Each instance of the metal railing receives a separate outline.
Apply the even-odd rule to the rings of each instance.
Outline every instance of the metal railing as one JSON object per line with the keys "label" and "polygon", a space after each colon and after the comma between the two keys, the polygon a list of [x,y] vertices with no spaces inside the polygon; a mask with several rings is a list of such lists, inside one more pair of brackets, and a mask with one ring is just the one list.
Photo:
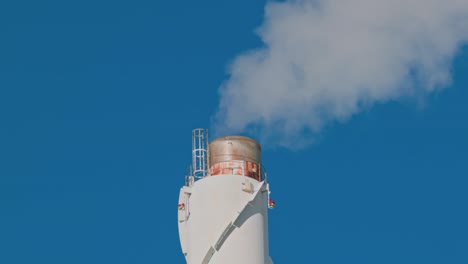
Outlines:
{"label": "metal railing", "polygon": [[192,131],[192,175],[196,178],[201,178],[205,177],[208,173],[208,161],[209,159],[208,154],[208,130],[206,129],[199,128]]}
{"label": "metal railing", "polygon": [[[259,181],[267,181],[268,176],[267,175],[267,171],[265,167],[261,163],[257,163],[259,170],[257,173],[258,177],[254,177],[254,174],[249,173],[248,169],[245,165],[245,160],[228,160],[224,161],[220,161],[216,163],[218,164],[222,163],[224,167],[220,168],[215,171],[209,168],[207,176],[202,177],[198,177],[193,174],[193,170],[191,165],[187,170],[185,186],[190,186],[196,181],[205,177],[212,176],[229,174],[234,175],[244,176],[253,178]],[[233,166],[224,166],[229,163]]]}
{"label": "metal railing", "polygon": [[[217,175],[228,174],[250,177],[262,181],[266,180],[267,176],[266,171],[264,167],[261,163],[256,163],[244,160],[224,160],[218,161],[212,165],[209,171],[209,175],[213,176]],[[248,165],[252,164],[251,167]],[[220,167],[215,167],[218,165]]]}

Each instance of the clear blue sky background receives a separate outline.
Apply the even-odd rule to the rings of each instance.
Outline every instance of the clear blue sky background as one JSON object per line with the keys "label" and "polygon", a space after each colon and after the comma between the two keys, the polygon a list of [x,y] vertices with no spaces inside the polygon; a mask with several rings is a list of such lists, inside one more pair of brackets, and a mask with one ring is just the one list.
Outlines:
{"label": "clear blue sky background", "polygon": [[[0,264],[18,264],[185,263],[179,245],[176,219],[178,193],[191,157],[191,130],[196,127],[208,127],[218,103],[217,87],[226,77],[226,64],[240,52],[257,47],[262,44],[252,31],[262,22],[264,1],[99,1],[1,1],[0,6]],[[323,132],[318,144],[300,151],[265,148],[264,157],[277,207],[270,212],[271,254],[275,263],[412,263],[468,263],[468,121],[468,49],[464,49],[455,60],[453,67],[454,83],[451,87],[426,99],[423,105],[410,101],[382,104],[356,116],[346,124],[334,125]]]}

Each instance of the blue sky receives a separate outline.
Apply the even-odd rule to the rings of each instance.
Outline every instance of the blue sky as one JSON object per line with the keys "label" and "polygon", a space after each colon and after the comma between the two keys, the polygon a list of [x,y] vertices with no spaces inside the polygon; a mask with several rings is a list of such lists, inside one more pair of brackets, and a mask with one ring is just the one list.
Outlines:
{"label": "blue sky", "polygon": [[[185,263],[179,245],[176,219],[178,194],[191,159],[191,129],[209,126],[219,102],[218,86],[227,78],[226,66],[238,53],[260,46],[261,42],[253,30],[262,23],[265,1],[132,1],[83,1],[72,3],[65,1],[13,1],[0,3],[0,264],[57,263]],[[405,100],[378,104],[340,124],[332,124],[322,131],[316,144],[298,151],[266,146],[263,155],[277,207],[270,211],[270,250],[274,263],[468,263],[468,214],[466,210],[468,177],[468,88],[468,48],[458,53],[452,65],[453,83],[446,89],[429,95],[423,101]]]}

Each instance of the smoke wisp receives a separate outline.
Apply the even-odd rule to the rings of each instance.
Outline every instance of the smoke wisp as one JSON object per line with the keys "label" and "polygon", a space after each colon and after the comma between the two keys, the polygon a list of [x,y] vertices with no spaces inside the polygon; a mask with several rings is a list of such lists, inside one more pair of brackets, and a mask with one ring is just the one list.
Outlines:
{"label": "smoke wisp", "polygon": [[248,132],[260,135],[268,140],[287,147],[297,147],[311,142],[327,123],[346,121],[354,114],[379,102],[418,96],[449,86],[451,82],[450,69],[453,59],[457,52],[468,40],[468,0],[291,0],[283,2],[267,2],[264,21],[257,32],[264,43],[263,47],[246,52],[236,57],[229,67],[229,78],[220,87],[220,102],[214,121],[214,128],[219,134]]}

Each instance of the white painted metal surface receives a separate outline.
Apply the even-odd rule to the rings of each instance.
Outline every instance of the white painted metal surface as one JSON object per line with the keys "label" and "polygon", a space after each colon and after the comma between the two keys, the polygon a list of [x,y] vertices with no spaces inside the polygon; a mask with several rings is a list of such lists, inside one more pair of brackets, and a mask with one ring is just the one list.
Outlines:
{"label": "white painted metal surface", "polygon": [[206,264],[210,263],[219,264],[271,264],[268,248],[268,224],[267,213],[268,186],[266,182],[260,182],[248,177],[236,175],[218,175],[204,178],[195,182],[192,187],[185,187],[181,189],[179,204],[184,204],[184,209],[179,211],[179,230],[182,248],[188,264]]}

